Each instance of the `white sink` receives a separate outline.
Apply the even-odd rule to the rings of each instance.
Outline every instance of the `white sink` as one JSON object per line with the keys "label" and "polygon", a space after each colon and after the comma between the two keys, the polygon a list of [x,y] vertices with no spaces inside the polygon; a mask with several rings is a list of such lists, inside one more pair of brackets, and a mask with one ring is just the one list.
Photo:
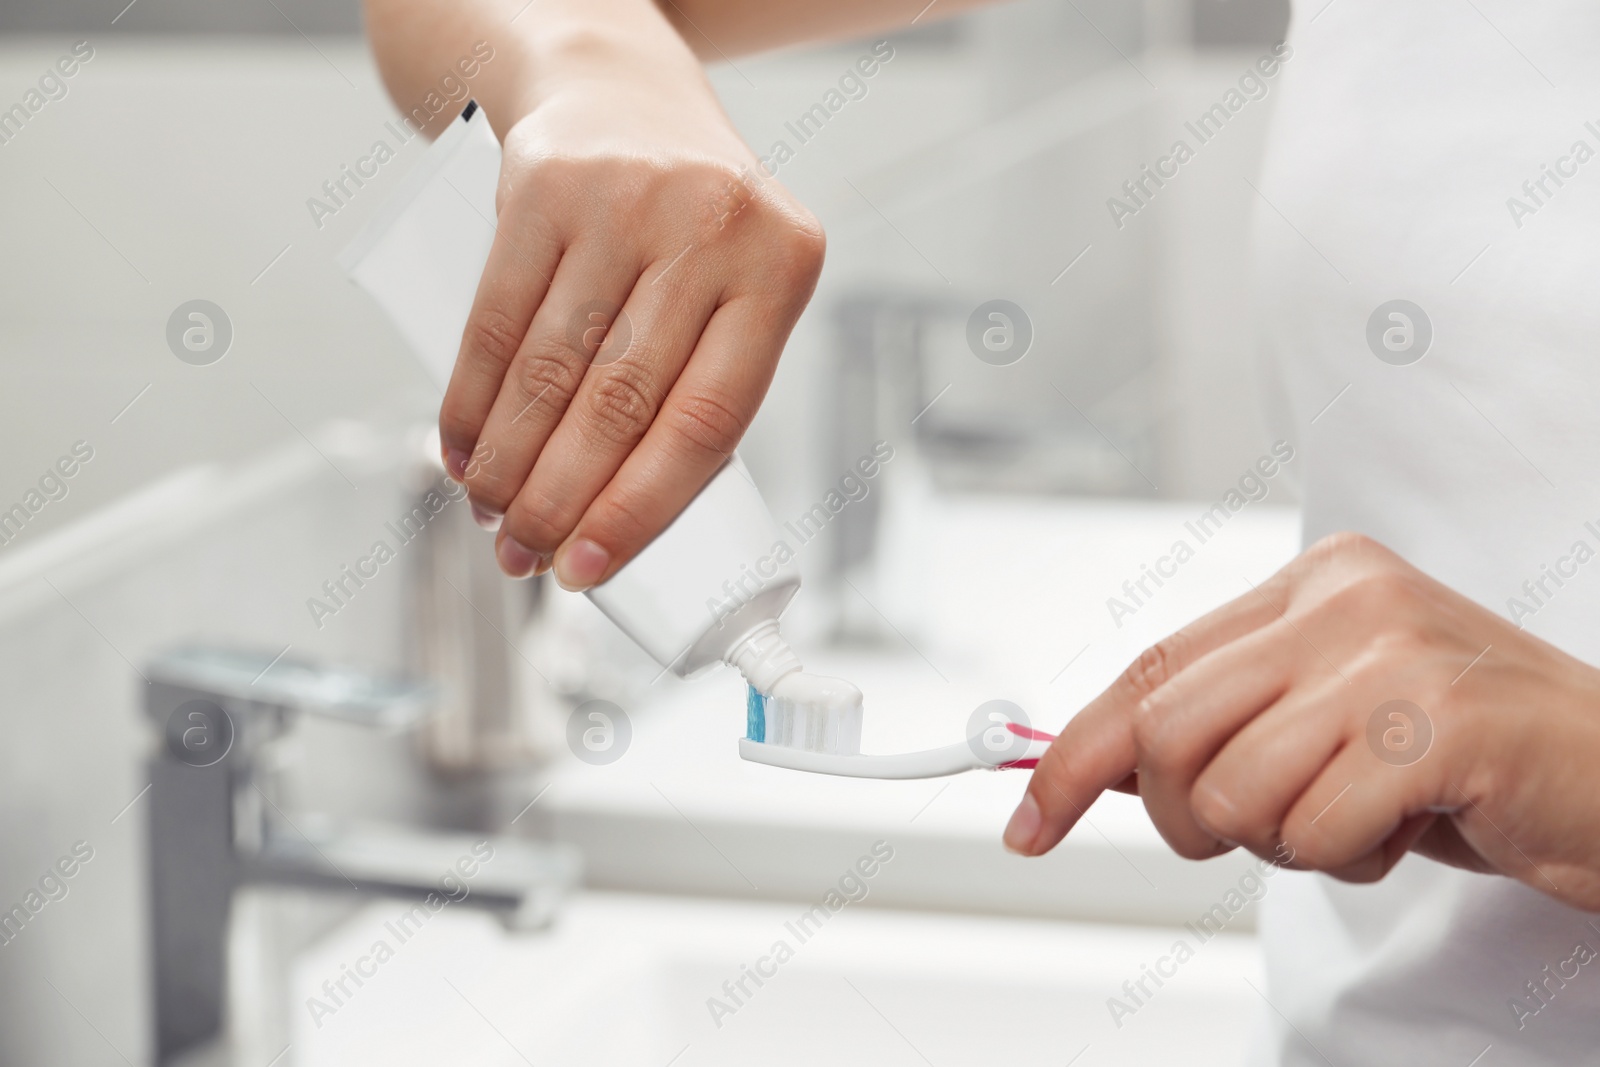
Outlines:
{"label": "white sink", "polygon": [[[405,904],[379,901],[336,930],[297,963],[291,986],[292,1062],[303,1067],[567,1064],[694,1067],[840,1064],[923,1065],[1238,1065],[1255,1016],[1263,1009],[1255,940],[1225,933],[1202,943],[1188,930],[967,917],[893,911],[852,904],[802,930],[803,904],[740,903],[588,892],[572,899],[551,931],[507,935],[492,918],[454,905],[445,907],[402,942],[395,932]],[[1164,958],[1167,977],[1136,1005],[1122,989]],[[348,977],[337,1004],[322,988],[358,966],[368,974],[359,987]],[[745,993],[727,990],[755,965],[770,975],[759,985],[744,977]],[[1170,953],[1180,937],[1195,951],[1175,966]],[[1135,1010],[1115,1019],[1107,1001],[1115,995]],[[382,963],[371,954],[380,940],[394,953]],[[780,941],[793,953],[780,963],[772,954]],[[313,1021],[311,997],[324,1005]]]}

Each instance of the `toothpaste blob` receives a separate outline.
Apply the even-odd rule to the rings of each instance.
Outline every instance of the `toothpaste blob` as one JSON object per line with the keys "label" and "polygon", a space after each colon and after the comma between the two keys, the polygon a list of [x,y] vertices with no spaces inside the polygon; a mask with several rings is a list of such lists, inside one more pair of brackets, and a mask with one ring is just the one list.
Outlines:
{"label": "toothpaste blob", "polygon": [[863,698],[859,689],[847,681],[795,671],[784,675],[773,684],[770,693],[762,693],[752,684],[747,691],[747,737],[752,741],[837,755],[858,755],[861,750]]}
{"label": "toothpaste blob", "polygon": [[755,628],[733,647],[726,659],[739,670],[750,686],[747,695],[747,738],[755,742],[836,755],[859,755],[864,701],[860,690],[849,682],[807,673],[796,655],[780,634],[775,619]]}
{"label": "toothpaste blob", "polygon": [[990,738],[982,734],[938,749],[867,756],[861,752],[862,692],[848,681],[808,674],[772,623],[753,632],[736,644],[728,659],[747,679],[747,731],[739,746],[741,759],[792,770],[859,778],[906,779],[939,777],[979,769],[1033,768],[1056,738],[1003,714],[999,720],[1011,742],[996,750]]}

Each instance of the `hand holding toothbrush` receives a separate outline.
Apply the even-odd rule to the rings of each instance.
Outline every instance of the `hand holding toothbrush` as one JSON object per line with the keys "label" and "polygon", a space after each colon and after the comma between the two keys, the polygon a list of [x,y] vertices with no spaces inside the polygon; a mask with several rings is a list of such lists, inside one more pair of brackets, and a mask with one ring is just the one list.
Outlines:
{"label": "hand holding toothbrush", "polygon": [[1503,874],[1579,908],[1600,909],[1600,795],[1592,786],[1600,755],[1600,673],[1430,578],[1375,542],[1344,533],[1320,541],[1267,582],[1156,645],[1066,726],[1039,764],[1004,837],[1011,850],[1035,856],[1053,848],[1106,788],[1138,793],[1165,840],[1186,858],[1205,859],[1241,846],[1268,860],[1290,846],[1296,868],[1320,870],[1350,882],[1376,881],[1411,850],[1464,869]]}

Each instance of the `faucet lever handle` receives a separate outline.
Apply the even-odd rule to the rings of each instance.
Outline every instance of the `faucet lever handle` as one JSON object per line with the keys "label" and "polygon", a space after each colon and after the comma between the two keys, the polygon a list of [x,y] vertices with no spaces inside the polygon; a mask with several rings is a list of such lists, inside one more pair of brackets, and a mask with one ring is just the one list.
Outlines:
{"label": "faucet lever handle", "polygon": [[205,646],[192,646],[172,650],[153,659],[146,673],[151,679],[193,691],[206,693],[236,709],[261,704],[283,711],[300,711],[392,732],[400,732],[420,722],[436,699],[435,688],[429,683],[379,676],[346,668],[321,667],[284,656]]}

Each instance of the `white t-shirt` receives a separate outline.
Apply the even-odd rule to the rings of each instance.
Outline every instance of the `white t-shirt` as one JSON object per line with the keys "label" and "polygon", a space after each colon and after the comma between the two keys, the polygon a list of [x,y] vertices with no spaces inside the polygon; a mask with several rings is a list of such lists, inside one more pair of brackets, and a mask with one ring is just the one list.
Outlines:
{"label": "white t-shirt", "polygon": [[[1578,0],[1295,0],[1291,58],[1284,65],[1257,220],[1262,326],[1288,402],[1291,439],[1304,457],[1305,539],[1348,529],[1372,535],[1430,574],[1582,659],[1600,665],[1600,559],[1576,562],[1575,543],[1600,551],[1600,6]],[[1353,887],[1316,874],[1275,877],[1261,916],[1269,969],[1267,1031],[1252,1062],[1310,1067],[1568,1065],[1600,1060],[1600,921],[1506,878],[1468,874],[1412,855],[1379,884]],[[1389,300],[1410,300],[1426,314],[1434,335],[1425,356],[1407,365],[1406,321],[1381,317],[1375,351],[1368,339],[1368,318]],[[1544,568],[1567,572],[1558,586]]]}

